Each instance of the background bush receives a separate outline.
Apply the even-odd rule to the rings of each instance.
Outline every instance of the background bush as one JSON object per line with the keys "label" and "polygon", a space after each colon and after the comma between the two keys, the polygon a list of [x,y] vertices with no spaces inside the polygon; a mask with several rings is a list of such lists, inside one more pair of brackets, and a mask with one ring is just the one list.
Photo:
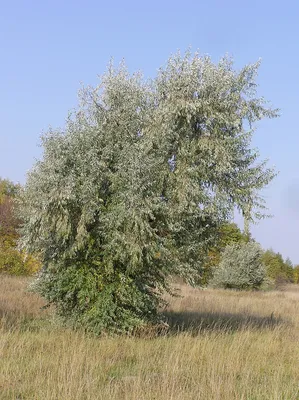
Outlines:
{"label": "background bush", "polygon": [[264,265],[262,262],[262,250],[259,244],[252,242],[244,243],[228,245],[222,253],[220,264],[215,271],[214,276],[211,282],[213,286],[225,288],[246,289],[256,289],[260,287],[263,282],[266,275],[266,270]]}

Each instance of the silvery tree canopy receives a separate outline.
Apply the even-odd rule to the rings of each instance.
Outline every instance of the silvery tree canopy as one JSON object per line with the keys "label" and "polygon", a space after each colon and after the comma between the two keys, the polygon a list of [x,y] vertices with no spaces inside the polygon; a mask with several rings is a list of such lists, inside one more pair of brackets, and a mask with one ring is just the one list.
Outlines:
{"label": "silvery tree canopy", "polygon": [[129,330],[140,324],[156,320],[158,307],[161,303],[160,293],[168,288],[167,277],[172,274],[183,276],[191,280],[201,272],[201,262],[206,250],[212,243],[219,224],[231,218],[234,206],[245,213],[250,210],[252,218],[260,217],[263,205],[258,195],[260,190],[272,180],[274,172],[258,159],[258,152],[251,148],[251,138],[255,123],[265,117],[275,117],[278,112],[267,107],[263,98],[256,97],[256,76],[259,64],[247,65],[240,71],[235,71],[231,59],[225,58],[215,65],[209,57],[188,54],[172,56],[152,81],[145,81],[140,73],[131,75],[123,64],[115,69],[112,64],[96,88],[85,88],[80,93],[80,104],[77,111],[70,115],[64,130],[51,130],[42,137],[44,156],[29,173],[22,197],[21,213],[24,222],[22,244],[28,250],[39,254],[44,265],[36,284],[37,290],[50,302],[56,304],[59,314],[96,332]]}

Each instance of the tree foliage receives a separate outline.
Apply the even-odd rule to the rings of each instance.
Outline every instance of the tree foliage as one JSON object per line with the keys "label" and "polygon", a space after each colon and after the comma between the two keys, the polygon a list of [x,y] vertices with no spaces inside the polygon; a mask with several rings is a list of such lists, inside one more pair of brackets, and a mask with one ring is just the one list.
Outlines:
{"label": "tree foliage", "polygon": [[213,286],[229,289],[258,289],[262,284],[266,275],[265,267],[262,262],[262,250],[259,244],[252,242],[228,245],[223,252],[219,266],[215,271],[212,281]]}
{"label": "tree foliage", "polygon": [[221,255],[227,245],[241,243],[248,243],[248,237],[243,233],[241,231],[237,224],[233,223],[226,222],[219,227],[217,231],[215,243],[208,251],[207,255],[206,260],[203,265],[201,278],[199,282],[203,285],[208,284],[212,277],[215,269],[219,264],[221,259]]}
{"label": "tree foliage", "polygon": [[0,272],[3,272],[16,275],[29,274],[36,272],[39,268],[39,263],[33,256],[28,254],[25,252],[20,252],[17,248],[17,241],[19,237],[18,231],[20,223],[20,221],[15,211],[17,193],[21,187],[8,180],[0,179]]}
{"label": "tree foliage", "polygon": [[294,283],[299,284],[299,265],[296,265],[294,268],[293,273]]}
{"label": "tree foliage", "polygon": [[263,263],[265,264],[268,277],[277,283],[293,282],[294,278],[294,271],[292,263],[288,258],[285,262],[280,253],[276,253],[272,250],[266,250],[263,255]]}
{"label": "tree foliage", "polygon": [[252,217],[262,217],[263,204],[257,193],[274,177],[274,172],[258,159],[258,153],[250,145],[254,123],[265,117],[274,117],[277,113],[266,106],[263,99],[257,97],[255,78],[259,64],[247,65],[240,71],[234,71],[232,60],[225,58],[215,65],[209,57],[187,54],[183,56],[178,54],[170,58],[165,67],[160,69],[156,78],[145,82],[140,74],[130,75],[123,64],[115,69],[112,64],[96,88],[85,88],[80,92],[80,108],[69,117],[65,129],[51,130],[41,139],[44,151],[43,159],[36,164],[30,173],[22,196],[23,246],[41,255],[43,268],[37,283],[37,290],[53,304],[62,315],[96,332],[129,330],[140,324],[157,320],[157,311],[163,290],[169,290],[167,277],[172,273],[191,280],[201,272],[203,255],[213,243],[219,225],[231,218],[233,207],[244,210],[247,204],[251,203]]}

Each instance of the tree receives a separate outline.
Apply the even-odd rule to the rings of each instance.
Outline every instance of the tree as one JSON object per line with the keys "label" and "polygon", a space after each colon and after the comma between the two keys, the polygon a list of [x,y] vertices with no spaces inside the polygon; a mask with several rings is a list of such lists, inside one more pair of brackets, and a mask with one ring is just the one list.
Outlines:
{"label": "tree", "polygon": [[271,279],[277,283],[292,282],[294,278],[294,272],[292,262],[288,259],[284,261],[282,256],[280,253],[276,253],[272,250],[268,250],[264,252],[262,259],[266,267],[267,276]]}
{"label": "tree", "polygon": [[7,179],[1,179],[0,177],[0,202],[2,203],[5,198],[15,198],[20,188],[20,185],[14,183]]}
{"label": "tree", "polygon": [[39,263],[33,256],[24,252],[20,252],[17,248],[17,241],[19,237],[18,230],[20,225],[20,221],[15,212],[16,198],[17,194],[20,189],[20,185],[15,184],[8,180],[0,179],[0,272],[18,275],[35,273],[39,268]]}
{"label": "tree", "polygon": [[288,281],[293,283],[294,281],[294,266],[292,262],[289,257],[285,260],[284,265],[284,267]]}
{"label": "tree", "polygon": [[215,271],[212,281],[213,286],[229,289],[258,289],[263,282],[266,275],[265,267],[262,262],[262,250],[259,244],[252,242],[248,242],[248,243],[228,245],[223,252],[219,266]]}
{"label": "tree", "polygon": [[19,189],[19,185],[16,185],[12,182],[8,180],[4,179],[0,179],[0,244],[1,248],[8,247],[16,246],[16,241],[18,237],[17,230],[19,226],[19,221],[14,211],[15,201],[16,196]]}
{"label": "tree", "polygon": [[221,254],[227,246],[231,244],[244,243],[248,243],[248,236],[241,232],[241,231],[237,224],[233,223],[226,222],[219,227],[216,237],[216,241],[213,247],[208,250],[207,259],[203,266],[202,277],[201,275],[200,284],[204,285],[208,284],[213,275],[215,268],[220,264]]}
{"label": "tree", "polygon": [[299,265],[296,265],[294,268],[294,283],[299,284]]}
{"label": "tree", "polygon": [[69,117],[64,130],[50,130],[42,139],[44,155],[31,171],[22,195],[21,215],[24,222],[22,230],[22,245],[41,255],[43,266],[36,288],[64,317],[97,333],[108,330],[116,332],[128,331],[141,324],[157,321],[162,291],[170,290],[167,277],[173,273],[191,280],[201,272],[202,256],[213,243],[219,226],[230,218],[235,206],[242,211],[248,202],[255,205],[251,217],[261,217],[263,204],[257,193],[276,175],[264,162],[258,162],[258,153],[249,147],[254,123],[265,117],[275,117],[277,112],[266,107],[263,100],[255,95],[257,64],[245,66],[240,72],[234,71],[232,61],[226,57],[216,65],[207,57],[188,54],[172,56],[153,81],[145,82],[140,74],[129,75],[124,65],[116,69],[111,65],[97,88],[82,88],[79,110]]}
{"label": "tree", "polygon": [[0,203],[0,240],[1,244],[15,245],[18,235],[17,230],[19,223],[18,219],[17,219],[13,209],[14,205],[14,199],[8,196],[3,197]]}

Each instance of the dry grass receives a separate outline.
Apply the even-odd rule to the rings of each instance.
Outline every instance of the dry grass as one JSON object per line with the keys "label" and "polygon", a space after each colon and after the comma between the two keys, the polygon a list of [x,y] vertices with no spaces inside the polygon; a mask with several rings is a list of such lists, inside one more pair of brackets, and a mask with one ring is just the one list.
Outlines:
{"label": "dry grass", "polygon": [[52,319],[50,311],[41,311],[42,301],[36,296],[25,292],[27,280],[0,276],[0,399],[59,400],[111,399],[130,400],[164,399],[168,400],[201,399],[207,400],[258,399],[281,399],[292,400],[299,399],[299,288],[291,285],[283,291],[263,293],[243,293],[223,291],[197,290],[181,285],[183,297],[172,299],[167,313],[171,329],[167,335],[150,338],[96,338],[59,328]]}

